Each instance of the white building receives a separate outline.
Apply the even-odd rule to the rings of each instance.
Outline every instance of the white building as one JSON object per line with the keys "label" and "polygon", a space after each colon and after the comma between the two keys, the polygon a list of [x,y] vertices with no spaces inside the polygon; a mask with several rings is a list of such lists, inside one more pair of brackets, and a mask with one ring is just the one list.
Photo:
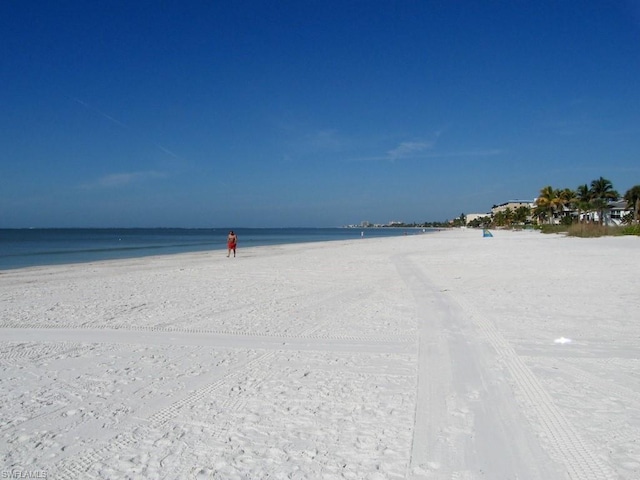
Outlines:
{"label": "white building", "polygon": [[512,200],[498,205],[493,205],[491,213],[494,215],[499,212],[504,211],[508,209],[514,211],[521,207],[528,207],[532,209],[536,207],[534,201],[528,201]]}
{"label": "white building", "polygon": [[491,217],[491,213],[469,213],[471,214],[466,214],[466,223],[467,225],[474,220],[485,217]]}

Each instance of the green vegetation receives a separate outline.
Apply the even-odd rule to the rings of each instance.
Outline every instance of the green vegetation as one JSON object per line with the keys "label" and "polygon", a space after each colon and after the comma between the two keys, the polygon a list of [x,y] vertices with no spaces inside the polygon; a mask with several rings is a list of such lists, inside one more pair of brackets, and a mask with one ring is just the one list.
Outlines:
{"label": "green vegetation", "polygon": [[473,228],[510,228],[515,229],[536,228],[545,233],[562,233],[569,236],[590,237],[629,235],[640,235],[640,184],[630,188],[623,197],[626,203],[626,208],[632,212],[619,219],[623,226],[604,224],[613,201],[619,200],[620,196],[609,180],[601,177],[588,184],[579,185],[575,191],[568,188],[558,189],[548,186],[542,188],[533,208],[523,205],[515,209],[508,207],[492,215],[476,218],[467,223],[465,213],[452,220],[437,222],[411,223],[394,223],[391,227],[404,228],[444,228],[466,226]]}
{"label": "green vegetation", "polygon": [[472,228],[488,228],[492,226],[493,226],[492,220],[492,216],[486,216],[482,217],[476,218],[475,219],[471,221],[466,225]]}
{"label": "green vegetation", "polygon": [[624,227],[614,226],[608,226],[600,225],[597,223],[579,223],[568,226],[567,236],[572,236],[585,238],[589,238],[605,236],[618,236],[623,235],[622,228]]}
{"label": "green vegetation", "polygon": [[622,234],[625,235],[633,235],[640,236],[640,224],[635,224],[633,225],[629,225],[622,227],[621,228]]}
{"label": "green vegetation", "polygon": [[629,208],[633,208],[633,215],[630,223],[637,225],[640,223],[640,185],[636,185],[630,189],[625,193],[624,198]]}
{"label": "green vegetation", "polygon": [[[623,225],[606,225],[612,206],[620,197],[610,181],[602,176],[588,184],[579,185],[575,191],[569,188],[556,189],[549,185],[542,188],[533,208],[521,206],[514,210],[508,207],[490,216],[476,218],[468,223],[469,228],[538,228],[544,233],[563,233],[570,236],[589,237],[620,235],[640,235],[640,184],[630,188],[623,197],[626,203],[626,209],[632,211],[623,217],[616,216],[616,222]],[[456,226],[465,221],[463,213],[459,218],[449,222],[449,226]],[[619,215],[620,210],[614,210]]]}
{"label": "green vegetation", "polygon": [[542,233],[561,233],[570,236],[586,238],[592,238],[606,236],[640,235],[640,225],[612,226],[602,226],[597,223],[575,223],[570,225],[563,225],[559,224],[553,225],[545,224],[538,227]]}
{"label": "green vegetation", "polygon": [[555,189],[550,186],[542,188],[532,215],[538,220],[541,231],[545,233],[565,233],[570,236],[587,237],[593,237],[617,235],[640,235],[640,224],[639,220],[640,206],[640,185],[634,186],[625,193],[626,208],[634,212],[620,219],[624,226],[613,226],[604,224],[607,213],[611,208],[611,202],[617,200],[620,196],[609,180],[602,177],[592,181],[590,185],[581,185],[574,191],[570,189]]}

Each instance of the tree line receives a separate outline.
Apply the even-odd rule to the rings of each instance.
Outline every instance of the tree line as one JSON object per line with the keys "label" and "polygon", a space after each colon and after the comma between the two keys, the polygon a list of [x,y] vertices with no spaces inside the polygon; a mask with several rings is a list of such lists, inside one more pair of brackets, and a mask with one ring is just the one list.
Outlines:
{"label": "tree line", "polygon": [[[611,208],[611,202],[617,200],[621,197],[608,179],[601,177],[588,184],[579,185],[575,191],[569,188],[556,189],[549,185],[542,188],[538,197],[534,203],[534,209],[527,206],[521,206],[516,209],[508,208],[493,215],[475,219],[468,224],[473,227],[508,226],[515,224],[524,225],[536,221],[540,224],[547,223],[552,224],[555,218],[559,218],[560,223],[568,225],[577,222],[592,222],[597,215],[597,222],[602,225],[607,211]],[[621,219],[624,224],[638,224],[640,220],[640,185],[636,185],[627,190],[623,197],[626,203],[626,208],[632,212]]]}

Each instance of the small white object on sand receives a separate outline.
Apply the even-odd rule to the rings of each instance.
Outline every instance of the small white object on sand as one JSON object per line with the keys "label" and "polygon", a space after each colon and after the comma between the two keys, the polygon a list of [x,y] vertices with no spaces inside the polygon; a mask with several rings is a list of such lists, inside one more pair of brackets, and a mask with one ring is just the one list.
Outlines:
{"label": "small white object on sand", "polygon": [[568,338],[562,337],[561,337],[554,340],[554,343],[561,344],[567,344],[572,342],[572,340]]}

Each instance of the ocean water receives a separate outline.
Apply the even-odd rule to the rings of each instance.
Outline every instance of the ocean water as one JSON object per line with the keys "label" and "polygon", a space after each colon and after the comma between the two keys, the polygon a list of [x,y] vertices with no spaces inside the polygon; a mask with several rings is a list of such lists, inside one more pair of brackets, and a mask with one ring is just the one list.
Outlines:
{"label": "ocean water", "polygon": [[[88,262],[113,259],[132,258],[156,255],[226,249],[226,238],[230,229],[181,229],[165,228],[151,229],[0,229],[0,270],[47,265]],[[234,230],[238,236],[238,255],[245,247],[351,239],[368,238],[396,236],[427,232],[431,229],[371,228],[366,229],[344,228],[238,228]]]}

